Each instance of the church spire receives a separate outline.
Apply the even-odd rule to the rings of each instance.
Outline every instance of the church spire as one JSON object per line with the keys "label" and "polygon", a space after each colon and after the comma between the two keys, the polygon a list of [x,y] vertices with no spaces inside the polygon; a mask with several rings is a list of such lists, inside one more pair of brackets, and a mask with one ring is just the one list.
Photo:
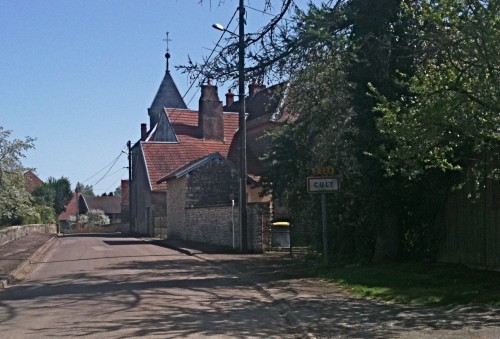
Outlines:
{"label": "church spire", "polygon": [[170,73],[169,66],[170,53],[169,50],[169,42],[172,41],[169,37],[169,32],[166,32],[166,38],[162,40],[167,43],[165,56],[166,60],[166,72],[151,106],[148,110],[148,114],[150,117],[150,130],[159,122],[161,114],[164,114],[164,108],[170,108],[187,109],[187,106],[174,81]]}

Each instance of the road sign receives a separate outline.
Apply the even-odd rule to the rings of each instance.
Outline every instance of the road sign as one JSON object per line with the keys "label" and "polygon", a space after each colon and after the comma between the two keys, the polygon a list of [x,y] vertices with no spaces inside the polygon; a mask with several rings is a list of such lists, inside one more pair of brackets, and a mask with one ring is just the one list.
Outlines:
{"label": "road sign", "polygon": [[309,193],[328,193],[333,192],[339,190],[339,182],[338,178],[334,177],[307,177],[307,189]]}
{"label": "road sign", "polygon": [[335,171],[334,167],[328,166],[324,167],[316,167],[312,168],[312,173],[315,175],[332,175],[336,172]]}

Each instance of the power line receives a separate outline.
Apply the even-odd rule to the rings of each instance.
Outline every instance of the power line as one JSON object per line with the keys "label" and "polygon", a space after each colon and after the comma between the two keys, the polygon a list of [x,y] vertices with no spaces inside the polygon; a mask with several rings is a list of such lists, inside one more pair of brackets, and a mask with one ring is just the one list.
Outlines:
{"label": "power line", "polygon": [[[113,182],[114,183],[109,186],[109,187],[104,190],[104,192],[108,192],[111,189],[116,187],[118,183],[122,178],[121,175],[118,179]],[[111,176],[119,172],[124,170],[126,168],[120,168],[120,169],[116,171],[109,175]]]}
{"label": "power line", "polygon": [[[224,36],[225,32],[226,31],[223,31],[219,39],[208,57],[206,62],[189,87],[183,97],[183,99],[185,98],[202,73],[205,68],[208,64],[209,60],[211,59],[213,54],[214,54],[216,49],[218,48],[220,43]],[[235,17],[238,10],[235,10],[235,11],[229,22],[225,27],[229,27]],[[189,101],[188,101],[187,105],[189,105],[194,98],[196,94],[195,92]]]}
{"label": "power line", "polygon": [[123,151],[125,148],[121,150],[120,153],[117,158],[113,160],[104,167],[94,174],[85,180],[81,182],[83,184],[87,182],[91,179],[96,176],[110,166],[111,164],[116,162],[117,160],[123,153]]}
{"label": "power line", "polygon": [[115,158],[114,162],[112,164],[103,176],[95,183],[91,186],[93,187],[103,180],[111,170],[122,155],[123,154],[125,153],[121,152],[120,153],[117,158]]}

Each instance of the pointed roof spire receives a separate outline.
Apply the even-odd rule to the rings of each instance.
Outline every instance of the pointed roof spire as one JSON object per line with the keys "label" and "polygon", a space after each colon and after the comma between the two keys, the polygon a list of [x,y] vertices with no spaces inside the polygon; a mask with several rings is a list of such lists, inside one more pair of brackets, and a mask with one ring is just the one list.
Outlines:
{"label": "pointed roof spire", "polygon": [[169,70],[169,60],[170,56],[168,42],[172,41],[169,37],[169,32],[166,32],[166,37],[167,49],[165,56],[167,60],[167,65],[166,72],[151,106],[148,110],[148,113],[150,117],[150,126],[151,130],[160,120],[160,115],[164,110],[164,108],[170,108],[187,109],[187,106],[172,77]]}

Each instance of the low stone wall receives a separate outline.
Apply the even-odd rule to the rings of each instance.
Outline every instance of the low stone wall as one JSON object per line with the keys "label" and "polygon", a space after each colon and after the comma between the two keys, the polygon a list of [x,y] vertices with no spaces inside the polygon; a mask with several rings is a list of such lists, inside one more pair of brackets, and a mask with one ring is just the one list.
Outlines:
{"label": "low stone wall", "polygon": [[[167,234],[167,238],[180,239],[224,247],[232,248],[234,235],[234,244],[237,249],[240,245],[239,209],[228,206],[213,207],[195,208],[187,208],[184,210],[185,216],[185,223],[183,226],[183,234]],[[259,253],[267,250],[267,242],[270,236],[269,227],[269,207],[267,203],[254,203],[248,205],[247,211],[248,247],[250,251]]]}
{"label": "low stone wall", "polygon": [[57,234],[57,224],[32,224],[30,225],[13,226],[0,228],[0,245],[7,243],[26,236],[32,234]]}
{"label": "low stone wall", "polygon": [[78,226],[72,225],[68,227],[62,227],[61,232],[65,234],[93,233],[108,233],[125,232],[129,232],[129,224],[115,223],[116,224],[100,225],[86,225],[88,224]]}

